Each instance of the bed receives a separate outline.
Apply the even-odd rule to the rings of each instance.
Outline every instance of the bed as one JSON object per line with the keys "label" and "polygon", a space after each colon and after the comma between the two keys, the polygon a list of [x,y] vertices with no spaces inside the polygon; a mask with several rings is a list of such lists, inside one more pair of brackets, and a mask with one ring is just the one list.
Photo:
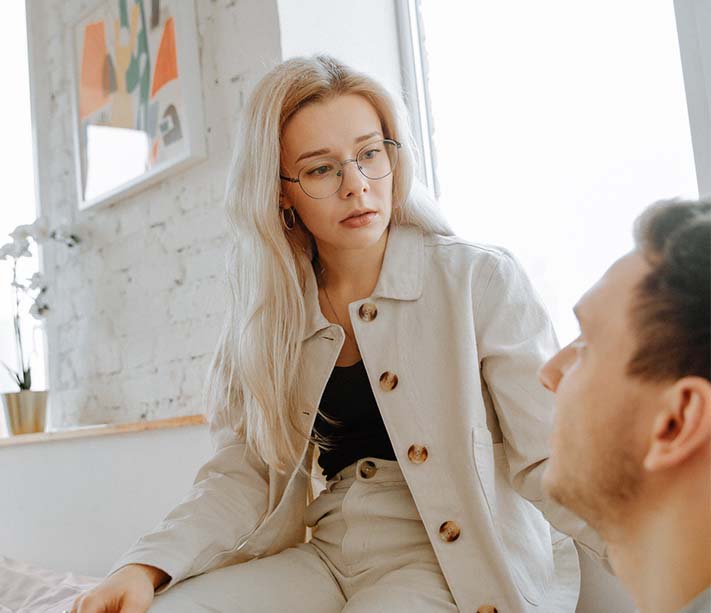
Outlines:
{"label": "bed", "polygon": [[[96,584],[137,537],[151,529],[188,491],[198,467],[210,457],[212,451],[205,424],[189,422],[187,427],[149,428],[144,423],[131,431],[99,436],[94,432],[87,436],[39,441],[28,444],[0,444],[0,490],[5,494],[0,505],[0,613],[59,613],[70,608],[76,595]],[[578,613],[629,613],[636,610],[616,578],[607,574],[598,563],[581,553],[582,587]]]}
{"label": "bed", "polygon": [[0,556],[0,613],[60,613],[64,610],[70,610],[77,595],[97,584],[101,579],[97,577],[90,577],[68,572],[58,572],[37,567],[29,563]]}

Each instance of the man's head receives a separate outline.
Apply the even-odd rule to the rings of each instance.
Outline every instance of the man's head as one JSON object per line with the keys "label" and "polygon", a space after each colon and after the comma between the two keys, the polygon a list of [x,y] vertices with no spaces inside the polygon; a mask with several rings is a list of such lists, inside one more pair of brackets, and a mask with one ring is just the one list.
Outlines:
{"label": "man's head", "polygon": [[541,382],[556,395],[556,421],[552,437],[552,453],[543,483],[551,496],[577,513],[605,535],[611,527],[632,519],[639,505],[659,502],[684,485],[700,478],[708,483],[708,463],[711,459],[711,350],[710,346],[711,244],[711,201],[697,202],[666,201],[651,206],[638,218],[635,232],[636,248],[616,262],[574,308],[582,330],[580,336],[556,355],[540,371]]}

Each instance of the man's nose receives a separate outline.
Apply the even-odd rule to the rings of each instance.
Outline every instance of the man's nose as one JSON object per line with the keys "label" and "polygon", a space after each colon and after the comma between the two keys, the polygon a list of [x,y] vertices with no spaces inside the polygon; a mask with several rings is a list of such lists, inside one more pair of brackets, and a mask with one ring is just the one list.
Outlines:
{"label": "man's nose", "polygon": [[539,369],[538,376],[540,382],[545,388],[554,393],[555,393],[563,374],[559,364],[564,350],[562,350],[552,358]]}

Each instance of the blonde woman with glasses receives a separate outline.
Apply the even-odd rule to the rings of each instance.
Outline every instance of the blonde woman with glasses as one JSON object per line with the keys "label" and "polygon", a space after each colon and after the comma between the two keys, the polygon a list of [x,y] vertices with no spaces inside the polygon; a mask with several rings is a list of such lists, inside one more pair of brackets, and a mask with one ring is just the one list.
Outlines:
{"label": "blonde woman with glasses", "polygon": [[[454,235],[429,196],[413,176],[413,147],[402,107],[377,82],[329,57],[292,58],[272,70],[257,86],[246,109],[229,180],[226,206],[233,240],[228,269],[232,298],[205,388],[215,455],[198,473],[191,491],[154,531],[140,538],[100,585],[79,597],[72,612],[301,612],[315,613],[432,612],[574,612],[580,583],[577,554],[569,533],[600,553],[600,542],[584,523],[543,496],[539,481],[547,462],[552,398],[536,381],[537,368],[558,348],[549,319],[516,260],[504,249],[476,245]],[[463,206],[486,207],[473,198]]]}

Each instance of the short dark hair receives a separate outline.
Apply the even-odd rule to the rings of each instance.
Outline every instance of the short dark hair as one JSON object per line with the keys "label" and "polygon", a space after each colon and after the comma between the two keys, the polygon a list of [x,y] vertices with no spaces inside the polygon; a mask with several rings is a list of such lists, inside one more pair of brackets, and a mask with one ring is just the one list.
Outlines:
{"label": "short dark hair", "polygon": [[633,330],[637,339],[637,347],[627,367],[627,374],[649,380],[673,380],[688,376],[696,376],[711,379],[710,327],[711,323],[711,199],[688,201],[675,199],[655,202],[636,219],[634,233],[636,245],[652,269],[636,287],[631,310]]}

